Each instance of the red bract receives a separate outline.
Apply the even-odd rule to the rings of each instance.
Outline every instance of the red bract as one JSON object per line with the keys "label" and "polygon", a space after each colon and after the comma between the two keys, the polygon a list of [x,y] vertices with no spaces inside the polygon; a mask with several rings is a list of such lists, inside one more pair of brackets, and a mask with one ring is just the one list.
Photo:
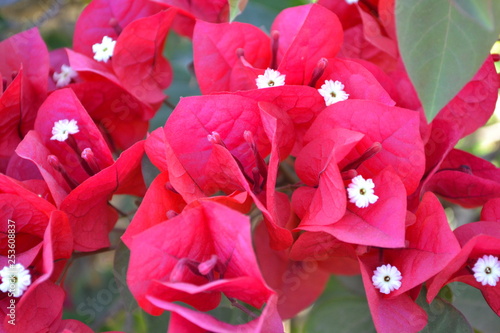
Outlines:
{"label": "red bract", "polygon": [[276,333],[280,333],[284,332],[281,319],[276,310],[276,295],[270,296],[270,298],[259,318],[245,324],[233,325],[220,321],[207,314],[196,312],[174,303],[169,303],[152,297],[148,297],[154,304],[164,309],[172,312],[169,322],[168,332],[177,333],[198,333],[210,332],[231,333],[235,331],[245,333],[258,333],[263,332]]}
{"label": "red bract", "polygon": [[403,184],[390,167],[372,177],[375,184],[375,193],[379,198],[376,203],[372,204],[365,208],[359,208],[350,202],[343,218],[327,225],[299,225],[298,229],[310,231],[322,231],[330,234],[341,241],[354,244],[368,245],[382,247],[395,248],[404,246],[404,235],[406,211],[406,197]]}
{"label": "red bract", "polygon": [[0,63],[0,71],[2,79],[6,80],[4,88],[10,84],[22,70],[21,85],[22,96],[19,101],[21,114],[19,123],[20,133],[24,135],[32,128],[36,115],[36,111],[44,99],[47,93],[47,80],[49,68],[49,61],[47,48],[39,33],[37,27],[32,29],[22,32],[0,42],[0,53],[4,57]]}
{"label": "red bract", "polygon": [[102,41],[103,36],[111,37],[114,41],[120,35],[124,28],[137,19],[153,15],[162,8],[153,2],[146,0],[93,0],[81,13],[76,23],[73,39],[73,47],[75,51],[83,54],[90,58],[94,57],[91,46]]}
{"label": "red bract", "polygon": [[[172,10],[160,12],[154,15],[138,19],[125,26],[117,38],[113,54],[109,62],[104,63],[93,60],[93,52],[76,49],[83,53],[68,51],[69,62],[72,68],[86,81],[100,81],[107,79],[127,91],[143,103],[148,104],[154,109],[158,109],[165,96],[162,91],[171,83],[172,71],[170,65],[162,56],[163,48],[169,29],[176,12]],[[106,35],[101,35],[97,43]],[[91,43],[88,48],[92,47]]]}
{"label": "red bract", "polygon": [[[66,214],[58,210],[52,205],[37,195],[24,188],[20,184],[6,176],[0,174],[0,189],[2,226],[0,266],[4,267],[11,263],[7,257],[7,235],[13,220],[15,230],[16,248],[15,262],[21,264],[30,271],[31,283],[27,290],[16,301],[16,326],[7,323],[11,318],[7,316],[3,319],[3,328],[8,332],[18,332],[37,331],[47,329],[60,321],[60,315],[62,307],[62,294],[59,304],[54,304],[53,296],[42,298],[40,294],[50,293],[56,286],[52,283],[57,280],[64,266],[71,255],[73,247],[72,235]],[[2,311],[9,311],[7,307],[10,303],[7,294],[1,294]]]}
{"label": "red bract", "polygon": [[496,198],[490,200],[485,203],[481,212],[481,220],[484,221],[493,221],[500,222],[500,198]]}
{"label": "red bract", "polygon": [[[41,107],[35,125],[35,131],[31,131],[19,145],[16,151],[18,155],[35,163],[47,184],[57,207],[69,214],[75,241],[75,248],[81,251],[95,250],[109,245],[108,234],[117,220],[117,213],[108,203],[113,193],[126,193],[134,195],[142,195],[145,190],[140,169],[140,160],[143,153],[143,142],[139,142],[124,152],[115,163],[102,136],[74,94],[70,89],[62,89],[51,94]],[[53,127],[58,120],[77,120],[79,132],[71,135],[64,141],[51,140]]]}
{"label": "red bract", "polygon": [[162,56],[164,46],[169,29],[176,12],[172,10],[167,10],[145,18],[139,19],[126,26],[118,38],[114,52],[112,63],[114,72],[124,88],[131,92],[134,96],[144,102],[155,106],[159,106],[165,97],[163,90],[167,88],[170,84],[172,79],[172,70],[168,61]]}
{"label": "red bract", "polygon": [[[360,257],[363,280],[373,320],[377,329],[384,332],[399,332],[403,329],[410,332],[418,332],[427,322],[425,312],[412,301],[410,292],[441,271],[454,257],[460,251],[460,247],[448,224],[443,208],[435,196],[428,192],[424,196],[416,214],[416,221],[406,228],[406,243],[403,249],[380,249],[378,254],[374,253],[366,255]],[[385,296],[375,288],[372,281],[373,272],[379,265],[388,264],[396,267],[401,273],[402,277],[400,288]],[[440,235],[436,239],[435,235]]]}
{"label": "red bract", "polygon": [[395,103],[381,84],[368,69],[367,69],[361,64],[354,61],[337,59],[328,59],[328,64],[325,69],[323,74],[317,81],[315,85],[316,88],[320,88],[322,84],[324,84],[326,80],[340,81],[345,87],[345,92],[349,94],[349,99],[364,99],[377,101],[394,107]]}
{"label": "red bract", "polygon": [[254,232],[255,246],[255,250],[262,273],[268,285],[276,291],[278,295],[278,311],[282,319],[287,319],[293,317],[313,303],[323,291],[330,276],[328,272],[319,269],[317,259],[313,257],[309,257],[297,261],[289,259],[287,250],[276,251],[270,247],[271,241],[267,229],[264,225],[259,225]]}
{"label": "red bract", "polygon": [[21,81],[23,73],[21,68],[20,72],[7,88],[0,97],[0,131],[2,138],[0,142],[0,172],[5,173],[9,162],[17,145],[22,139],[18,131],[19,126],[23,120],[19,118],[21,107]]}
{"label": "red bract", "polygon": [[480,290],[493,311],[500,316],[500,285],[493,286],[489,285],[483,285],[477,281],[472,270],[478,259],[486,255],[500,256],[500,226],[498,222],[491,222],[481,221],[466,224],[456,229],[454,233],[462,248],[461,250],[445,268],[430,282],[427,297],[429,303],[437,294],[442,286],[455,281],[466,283]]}
{"label": "red bract", "polygon": [[[233,93],[235,94],[253,99],[258,102],[267,102],[272,103],[288,114],[293,123],[294,127],[295,146],[292,150],[291,154],[295,156],[302,147],[303,143],[303,136],[317,116],[325,107],[325,103],[323,99],[316,89],[308,86],[280,86],[270,89],[256,89],[244,91],[240,91]],[[282,155],[280,159],[285,159]]]}
{"label": "red bract", "polygon": [[343,180],[340,172],[337,163],[344,158],[347,154],[362,138],[363,134],[343,129],[335,129],[322,136],[309,142],[301,151],[297,157],[295,165],[297,174],[304,183],[309,186],[297,189],[293,195],[293,206],[296,213],[302,220],[300,226],[311,225],[328,225],[337,221],[345,214],[346,204],[346,193]]}
{"label": "red bract", "polygon": [[2,139],[0,143],[0,172],[6,172],[8,162],[14,153],[15,146],[20,142],[23,137],[33,126],[37,110],[47,94],[47,80],[49,69],[47,48],[37,29],[33,29],[20,33],[0,42],[0,52],[3,56],[0,66],[0,79],[2,80],[0,92],[0,135]]}
{"label": "red bract", "polygon": [[[138,99],[120,85],[117,78],[106,73],[100,73],[109,76],[101,77],[85,70],[78,75],[67,87],[71,88],[103,134],[109,146],[115,151],[127,148],[145,137],[149,124],[148,120],[154,116],[155,112],[150,105]],[[50,53],[52,70],[59,73],[63,65],[69,66],[68,52],[71,55],[74,66],[91,66],[92,60],[66,49],[58,49]],[[54,81],[49,80],[49,84]],[[52,89],[56,89],[55,84]]]}
{"label": "red bract", "polygon": [[[168,8],[173,7],[177,9],[179,14],[174,21],[174,30],[181,35],[186,36],[191,38],[193,34],[193,30],[197,19],[213,23],[221,23],[229,21],[229,3],[225,0],[213,0],[208,2],[203,0],[153,0],[151,1]],[[247,1],[238,1],[239,10],[243,11]]]}
{"label": "red bract", "polygon": [[327,107],[317,118],[304,139],[307,143],[315,137],[320,136],[334,128],[343,128],[359,132],[365,135],[363,138],[339,165],[341,170],[352,162],[357,160],[375,143],[381,143],[381,151],[361,164],[357,169],[359,174],[376,174],[390,164],[404,183],[407,193],[411,194],[418,186],[424,171],[424,149],[418,128],[419,120],[419,114],[413,111],[392,107],[372,101],[364,100],[347,100]]}
{"label": "red bract", "polygon": [[[205,193],[210,194],[220,189],[230,192],[236,189],[232,186],[221,187],[208,176],[207,172],[216,173],[217,170],[206,170],[208,160],[211,154],[212,146],[207,137],[214,132],[218,133],[219,139],[238,160],[247,175],[252,175],[252,169],[256,164],[253,152],[244,138],[244,132],[248,131],[252,133],[255,139],[257,149],[262,156],[268,156],[270,146],[261,124],[259,108],[254,100],[234,95],[214,95],[183,98],[169,118],[164,127],[166,140],[185,169]],[[178,128],[184,128],[183,132],[179,134]]]}
{"label": "red bract", "polygon": [[441,164],[440,169],[430,178],[425,187],[426,190],[432,191],[450,201],[461,205],[465,207],[476,207],[484,204],[489,200],[497,197],[500,190],[500,169],[491,163],[466,152],[454,149],[449,153]]}
{"label": "red bract", "polygon": [[214,309],[219,304],[222,292],[229,298],[235,298],[259,309],[274,293],[266,286],[258,269],[250,239],[250,225],[247,217],[220,204],[209,202],[201,202],[198,206],[185,210],[180,214],[131,238],[131,256],[127,280],[129,287],[141,306],[150,313],[157,314],[161,312],[161,308],[152,304],[150,296],[166,302],[182,301],[202,311]]}
{"label": "red bract", "polygon": [[271,28],[272,34],[272,42],[263,32],[251,25],[239,23],[223,24],[210,24],[198,21],[193,35],[194,51],[194,64],[201,91],[205,94],[218,91],[231,91],[256,88],[255,78],[266,68],[273,68],[286,75],[286,84],[307,84],[311,81],[313,72],[321,58],[331,58],[335,56],[342,43],[342,29],[337,17],[333,13],[318,5],[305,5],[286,9],[277,16]]}
{"label": "red bract", "polygon": [[483,65],[475,75],[447,105],[437,114],[432,123],[440,120],[444,120],[460,128],[461,132],[461,137],[471,134],[486,123],[493,113],[495,109],[496,102],[498,95],[499,82],[495,67],[491,57],[488,57]]}
{"label": "red bract", "polygon": [[360,274],[357,251],[365,252],[366,247],[345,243],[338,240],[329,234],[324,232],[303,232],[294,243],[289,253],[290,260],[299,261],[309,261],[314,260],[319,268],[332,274],[347,275],[355,275]]}
{"label": "red bract", "polygon": [[[255,80],[257,73],[250,77],[246,74],[245,63],[252,67],[265,69],[271,65],[271,45],[270,38],[262,31],[253,25],[238,22],[218,24],[209,23],[198,20],[193,35],[193,48],[194,64],[198,83],[203,94],[208,94],[213,92],[224,91],[246,90],[256,88]],[[245,64],[242,63],[241,56],[238,52],[244,54]]]}

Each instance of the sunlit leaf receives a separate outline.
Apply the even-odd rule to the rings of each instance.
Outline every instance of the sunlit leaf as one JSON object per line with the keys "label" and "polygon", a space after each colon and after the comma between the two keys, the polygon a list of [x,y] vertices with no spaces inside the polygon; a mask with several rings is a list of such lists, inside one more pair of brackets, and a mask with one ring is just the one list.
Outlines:
{"label": "sunlit leaf", "polygon": [[[487,22],[478,23],[477,19],[483,15],[487,4],[474,6],[470,0],[468,5],[460,7],[454,2],[447,0],[398,0],[396,4],[396,17],[397,33],[400,50],[406,68],[422,102],[428,121],[432,120],[439,110],[445,106],[474,75],[483,63],[500,31],[500,2],[491,0],[491,6],[488,10],[493,18],[494,26],[490,29],[486,28]],[[465,9],[475,10],[469,14]],[[461,5],[467,1],[460,1]],[[482,2],[478,0],[474,4]]]}

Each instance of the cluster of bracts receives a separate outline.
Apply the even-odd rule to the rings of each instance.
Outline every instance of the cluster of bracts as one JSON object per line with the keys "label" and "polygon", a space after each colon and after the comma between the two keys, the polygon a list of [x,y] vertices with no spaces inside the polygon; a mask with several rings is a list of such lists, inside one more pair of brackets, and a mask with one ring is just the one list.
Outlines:
{"label": "cluster of bracts", "polygon": [[[427,313],[414,301],[422,291],[430,303],[447,283],[459,281],[480,289],[491,308],[500,316],[500,170],[488,161],[454,148],[459,140],[485,124],[494,111],[499,82],[492,58],[488,57],[476,75],[429,124],[399,56],[395,35],[394,0],[364,1],[326,0],[287,9],[278,14],[268,34],[254,25],[229,21],[228,1],[94,0],[86,7],[76,23],[73,48],[49,51],[35,28],[0,41],[0,154],[1,274],[0,313],[4,313],[2,332],[91,332],[82,322],[60,318],[65,294],[61,282],[73,254],[109,248],[109,234],[120,215],[109,202],[116,193],[144,198],[122,239],[131,251],[127,284],[140,306],[151,315],[171,311],[170,332],[283,332],[283,322],[315,303],[332,274],[361,275],[375,326],[379,332],[417,332],[427,325]],[[171,66],[162,53],[170,29],[193,40],[194,71],[203,96],[183,97],[163,127],[148,133],[149,122],[166,98],[163,92],[173,80]],[[468,208],[482,206],[481,219],[451,230],[443,206],[437,197]],[[237,324],[224,323],[205,312],[218,307],[224,295],[247,319]],[[148,188],[144,184],[141,167],[144,152],[160,172]],[[16,226],[14,252],[7,241],[11,224]],[[16,324],[11,326],[8,307],[14,296]]]}

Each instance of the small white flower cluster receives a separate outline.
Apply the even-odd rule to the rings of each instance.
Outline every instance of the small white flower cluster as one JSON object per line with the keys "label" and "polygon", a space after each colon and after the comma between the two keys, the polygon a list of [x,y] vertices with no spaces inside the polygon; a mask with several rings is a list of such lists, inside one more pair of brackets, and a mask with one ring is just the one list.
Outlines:
{"label": "small white flower cluster", "polygon": [[325,82],[318,91],[324,99],[327,106],[334,104],[338,102],[347,100],[349,96],[344,90],[344,85],[339,81],[325,80]]}
{"label": "small white flower cluster", "polygon": [[101,43],[97,43],[92,46],[92,48],[94,55],[94,59],[97,61],[102,61],[106,63],[113,55],[114,50],[116,42],[111,38],[107,36],[104,36]]}
{"label": "small white flower cluster", "polygon": [[400,288],[402,284],[401,282],[402,278],[401,272],[394,266],[389,265],[384,265],[377,267],[372,278],[373,285],[383,294],[388,294],[391,292]]}
{"label": "small white flower cluster", "polygon": [[358,0],[345,0],[347,4],[350,4],[348,5],[354,4],[358,2]]}
{"label": "small white flower cluster", "polygon": [[256,80],[256,84],[258,89],[265,88],[278,86],[282,86],[285,85],[285,79],[286,75],[282,75],[279,71],[268,68],[267,68],[264,73],[263,75],[259,75]]}
{"label": "small white flower cluster", "polygon": [[53,75],[53,79],[56,83],[56,88],[61,88],[67,86],[71,81],[73,79],[77,77],[77,72],[72,68],[69,66],[65,64],[64,63],[61,67],[61,71],[60,73],[56,72],[55,71]]}
{"label": "small white flower cluster", "polygon": [[359,208],[365,208],[374,203],[378,200],[378,196],[374,194],[374,189],[375,185],[372,179],[365,179],[360,175],[353,178],[347,189],[349,201],[354,204]]}
{"label": "small white flower cluster", "polygon": [[56,122],[54,122],[54,127],[53,125],[52,132],[53,136],[49,139],[52,140],[56,140],[62,142],[63,142],[68,139],[69,134],[75,134],[79,132],[79,127],[78,129],[77,121],[73,119],[72,120],[64,119]]}
{"label": "small white flower cluster", "polygon": [[29,270],[25,269],[23,265],[19,263],[10,266],[6,266],[0,271],[0,275],[2,279],[2,283],[0,285],[0,290],[5,293],[11,293],[15,297],[20,297],[27,289],[31,283],[31,275],[29,274]]}
{"label": "small white flower cluster", "polygon": [[472,269],[474,273],[474,276],[477,282],[481,283],[483,286],[487,285],[491,286],[495,286],[500,279],[500,263],[498,257],[491,255],[484,255],[483,257],[478,259],[476,263]]}

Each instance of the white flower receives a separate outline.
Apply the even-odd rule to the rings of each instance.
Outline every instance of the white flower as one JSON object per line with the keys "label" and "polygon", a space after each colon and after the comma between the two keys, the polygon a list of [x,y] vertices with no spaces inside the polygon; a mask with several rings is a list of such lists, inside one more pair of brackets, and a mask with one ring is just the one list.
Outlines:
{"label": "white flower", "polygon": [[350,202],[355,204],[359,208],[365,208],[374,203],[378,200],[378,196],[374,194],[374,190],[375,185],[372,179],[364,179],[361,175],[357,175],[359,176],[354,177],[351,182],[348,186],[347,190],[349,199]]}
{"label": "white flower", "polygon": [[2,279],[2,283],[0,285],[0,290],[6,293],[11,293],[15,297],[20,297],[24,293],[31,283],[31,277],[28,270],[24,268],[22,264],[18,263],[18,264],[10,266],[6,266],[0,271],[0,275]]}
{"label": "white flower", "polygon": [[61,88],[67,85],[71,82],[71,80],[77,77],[77,72],[73,70],[70,66],[63,64],[61,67],[61,71],[60,73],[54,72],[53,76],[53,80],[56,82],[56,86],[57,88]]}
{"label": "white flower", "polygon": [[483,286],[488,285],[492,286],[496,286],[496,285],[500,278],[500,263],[497,256],[489,255],[484,255],[483,257],[478,259],[478,260],[472,269],[475,273],[474,276],[477,282],[482,283]]}
{"label": "white flower", "polygon": [[358,0],[345,0],[348,5],[353,4],[358,2]]}
{"label": "white flower", "polygon": [[259,89],[264,88],[277,86],[281,86],[285,85],[285,76],[287,75],[283,75],[278,71],[269,68],[267,69],[266,69],[263,75],[259,75],[256,80],[256,84]]}
{"label": "white flower", "polygon": [[392,291],[400,288],[402,283],[401,284],[402,277],[401,272],[394,266],[389,265],[384,265],[377,267],[372,278],[373,285],[378,289],[379,289],[381,293],[388,294]]}
{"label": "white flower", "polygon": [[326,105],[328,106],[341,101],[347,100],[349,96],[344,90],[344,85],[339,81],[325,80],[325,82],[318,91],[324,98]]}
{"label": "white flower", "polygon": [[114,51],[114,49],[116,42],[111,38],[107,36],[104,36],[101,43],[97,43],[92,46],[92,49],[94,53],[94,59],[97,61],[102,61],[106,63],[112,56]]}
{"label": "white flower", "polygon": [[54,127],[53,125],[52,132],[53,136],[49,139],[54,140],[56,140],[62,142],[68,139],[69,134],[75,134],[79,132],[79,127],[78,129],[77,121],[73,119],[71,120],[64,119],[56,122],[54,122]]}

